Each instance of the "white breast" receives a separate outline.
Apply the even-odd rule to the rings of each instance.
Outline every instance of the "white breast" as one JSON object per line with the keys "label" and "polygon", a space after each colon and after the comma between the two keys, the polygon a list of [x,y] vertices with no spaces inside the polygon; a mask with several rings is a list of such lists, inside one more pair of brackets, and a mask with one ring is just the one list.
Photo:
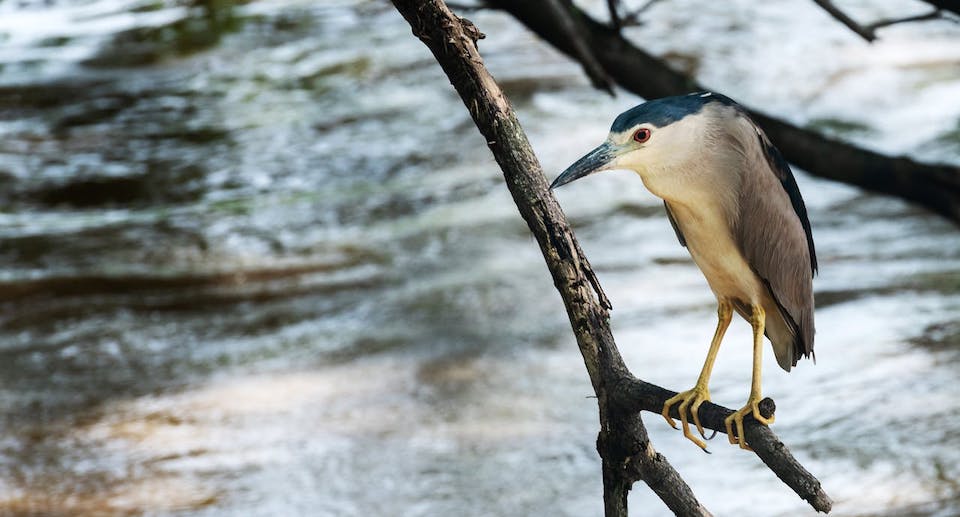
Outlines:
{"label": "white breast", "polygon": [[738,300],[751,304],[761,304],[766,296],[766,291],[760,278],[756,275],[740,252],[727,226],[727,218],[709,203],[699,203],[694,206],[670,202],[670,208],[684,236],[689,251],[694,261],[703,273],[710,287],[718,298]]}

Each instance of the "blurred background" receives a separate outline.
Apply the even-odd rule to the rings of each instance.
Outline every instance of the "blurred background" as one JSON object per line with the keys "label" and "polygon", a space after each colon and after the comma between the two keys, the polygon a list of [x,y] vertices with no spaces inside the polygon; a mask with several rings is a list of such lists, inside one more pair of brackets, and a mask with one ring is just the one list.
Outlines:
{"label": "blurred background", "polygon": [[[0,515],[7,516],[433,516],[602,515],[595,400],[559,297],[479,133],[432,57],[389,3],[379,0],[287,0],[186,2],[166,0],[1,0],[0,16]],[[826,487],[840,516],[960,516],[960,234],[956,225],[917,207],[796,172],[817,242],[817,364],[805,360],[788,376],[767,353],[763,392],[778,401],[776,432]],[[765,111],[882,153],[960,164],[960,26],[948,20],[892,26],[869,45],[807,0],[704,2],[669,0],[653,5],[627,34],[637,44],[684,67],[706,85]],[[614,306],[612,323],[625,359],[637,376],[673,389],[686,389],[695,381],[715,325],[715,300],[663,215],[662,205],[628,172],[610,172],[570,186],[557,193]],[[486,35],[479,49],[513,103],[550,177],[603,139],[615,115],[643,100],[622,91],[614,99],[590,87],[581,70],[502,12],[483,10],[467,14]],[[654,415],[644,415],[654,442],[716,515],[787,516],[814,513],[755,458],[717,438],[707,456]],[[737,319],[724,343],[711,385],[714,402],[736,408],[746,399],[750,372],[749,325]],[[843,6],[862,20],[916,14],[928,9],[916,1],[848,0]],[[638,515],[668,515],[667,509],[640,483],[629,503]],[[603,18],[605,1],[583,0],[577,4]]]}

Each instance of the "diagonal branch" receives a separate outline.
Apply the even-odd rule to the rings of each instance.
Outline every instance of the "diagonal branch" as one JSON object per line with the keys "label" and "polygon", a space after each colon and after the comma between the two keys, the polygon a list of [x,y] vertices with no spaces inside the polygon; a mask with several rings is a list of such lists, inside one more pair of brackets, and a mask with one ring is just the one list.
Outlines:
{"label": "diagonal branch", "polygon": [[558,26],[571,43],[578,60],[595,88],[601,89],[612,95],[614,94],[612,83],[606,71],[597,61],[590,46],[585,41],[582,35],[584,31],[578,25],[578,19],[572,16],[567,5],[562,4],[559,0],[544,0],[544,5],[550,17],[554,18]]}
{"label": "diagonal branch", "polygon": [[[801,465],[769,427],[757,424],[751,415],[744,420],[751,425],[745,425],[744,431],[747,441],[761,459],[781,480],[818,511],[828,513],[832,507],[832,502],[821,486],[820,482]],[[649,411],[659,415],[666,400],[677,393],[635,378],[623,378],[614,393],[614,400],[626,409],[637,411]],[[708,401],[701,406],[698,415],[704,428],[726,433],[724,419],[734,411]],[[775,406],[771,399],[767,398],[760,403],[761,414],[768,418],[774,414]],[[680,418],[675,405],[671,410],[671,416],[676,419]]]}
{"label": "diagonal branch", "polygon": [[877,29],[897,24],[910,22],[927,21],[931,20],[944,19],[943,12],[939,9],[935,9],[929,13],[905,17],[885,19],[874,22],[867,26],[869,30],[874,31]]}
{"label": "diagonal branch", "polygon": [[960,15],[960,1],[956,0],[921,0],[926,3],[931,5],[940,10],[952,12],[953,14]]}
{"label": "diagonal branch", "polygon": [[619,0],[607,0],[607,5],[610,17],[610,24],[613,29],[619,32],[621,28],[621,21],[620,16],[618,11],[619,5]]}
{"label": "diagonal branch", "polygon": [[[653,449],[639,415],[641,409],[660,411],[664,402],[673,392],[635,379],[626,367],[616,346],[609,324],[608,303],[556,200],[550,191],[540,166],[512,109],[502,91],[486,70],[475,43],[483,35],[469,21],[455,17],[440,0],[392,0],[418,37],[428,46],[462,98],[503,172],[506,183],[521,214],[539,244],[547,266],[564,303],[598,402],[601,426],[597,446],[602,459],[605,512],[607,516],[626,516],[627,494],[635,480],[643,480],[676,515],[709,515],[688,486],[663,456]],[[770,430],[748,419],[744,434],[757,453],[792,488],[820,511],[829,511],[830,501],[819,487],[819,482],[798,464]],[[732,410],[705,403],[700,410],[702,421],[713,429],[723,428],[722,419]]]}
{"label": "diagonal branch", "polygon": [[641,25],[640,17],[644,13],[660,0],[649,0],[642,6],[622,16],[619,11],[620,0],[607,0],[607,6],[610,18],[610,26],[615,32],[620,32],[623,27],[628,26],[634,26]]}
{"label": "diagonal branch", "polygon": [[[859,23],[840,9],[830,0],[812,0],[829,14],[868,42],[872,42],[877,39],[876,30],[880,28],[902,23],[933,20],[943,18],[942,13],[943,9],[939,7],[935,7],[933,11],[925,14],[896,18],[885,19],[877,21],[867,25],[863,25]],[[930,2],[936,6],[938,2]]]}
{"label": "diagonal branch", "polygon": [[[548,186],[540,166],[512,109],[502,91],[486,70],[475,44],[481,34],[472,23],[454,16],[440,0],[392,0],[395,6],[410,24],[414,33],[428,46],[462,98],[503,172],[505,180],[521,214],[539,243],[547,265],[564,302],[598,401],[601,427],[598,439],[598,449],[602,459],[605,513],[611,517],[626,516],[628,490],[637,478],[662,480],[651,485],[669,508],[678,515],[709,515],[680,476],[652,447],[637,413],[625,413],[609,404],[608,387],[627,371],[617,351],[609,325],[609,313],[600,300],[604,298],[597,282],[591,282],[592,271]],[[656,463],[657,471],[644,470],[650,463]]]}
{"label": "diagonal branch", "polygon": [[624,16],[622,21],[622,25],[627,26],[635,26],[642,25],[641,16],[661,0],[648,0],[645,4],[629,13]]}
{"label": "diagonal branch", "polygon": [[852,31],[860,36],[869,43],[876,39],[876,35],[873,29],[861,25],[841,10],[830,0],[812,0],[825,11],[838,21],[845,25]]}

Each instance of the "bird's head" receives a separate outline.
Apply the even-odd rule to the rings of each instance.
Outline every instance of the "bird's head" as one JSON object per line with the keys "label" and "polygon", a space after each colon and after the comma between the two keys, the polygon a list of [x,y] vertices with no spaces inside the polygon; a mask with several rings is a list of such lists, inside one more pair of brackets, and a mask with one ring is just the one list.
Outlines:
{"label": "bird's head", "polygon": [[[683,184],[682,178],[695,172],[694,164],[702,158],[701,152],[707,143],[715,139],[716,129],[724,117],[734,115],[739,107],[727,97],[709,92],[698,92],[692,94],[652,100],[624,112],[617,117],[605,142],[578,160],[557,177],[551,185],[552,189],[600,171],[616,169],[632,170],[639,174],[650,191],[661,197]],[[706,108],[712,105],[719,109]]]}

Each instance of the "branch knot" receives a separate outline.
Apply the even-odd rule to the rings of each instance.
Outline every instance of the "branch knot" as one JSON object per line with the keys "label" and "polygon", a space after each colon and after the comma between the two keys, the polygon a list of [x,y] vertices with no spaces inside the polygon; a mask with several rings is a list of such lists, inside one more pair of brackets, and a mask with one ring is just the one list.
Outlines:
{"label": "branch knot", "polygon": [[486,35],[477,28],[475,24],[467,18],[463,17],[458,17],[464,32],[472,41],[475,47],[477,47],[477,41],[481,39],[485,39]]}

